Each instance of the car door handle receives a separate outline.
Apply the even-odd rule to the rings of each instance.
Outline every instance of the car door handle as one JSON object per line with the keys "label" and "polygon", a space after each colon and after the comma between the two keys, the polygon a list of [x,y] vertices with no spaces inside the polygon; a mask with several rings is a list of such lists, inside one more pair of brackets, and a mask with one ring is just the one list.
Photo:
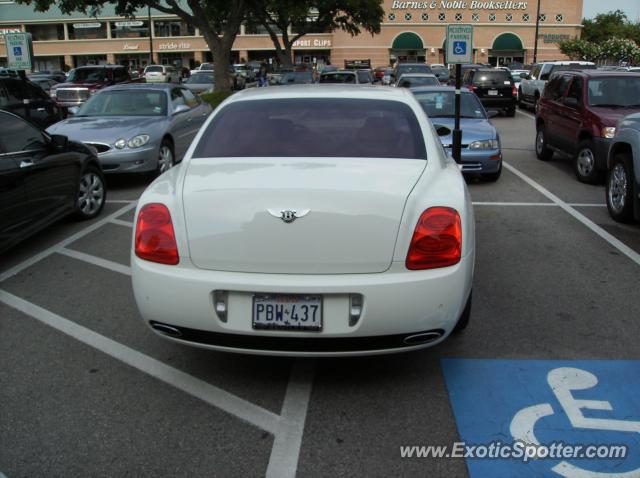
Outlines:
{"label": "car door handle", "polygon": [[20,163],[20,168],[25,168],[30,167],[35,165],[36,164],[32,162],[34,161],[28,160],[22,160]]}
{"label": "car door handle", "polygon": [[37,107],[37,111],[45,111],[46,108],[42,107],[38,108]]}

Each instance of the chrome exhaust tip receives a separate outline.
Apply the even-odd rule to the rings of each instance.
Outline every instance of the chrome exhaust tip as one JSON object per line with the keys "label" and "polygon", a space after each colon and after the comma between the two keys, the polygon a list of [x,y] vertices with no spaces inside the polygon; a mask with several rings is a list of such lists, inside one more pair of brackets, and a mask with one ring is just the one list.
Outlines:
{"label": "chrome exhaust tip", "polygon": [[151,327],[155,330],[169,336],[178,338],[182,336],[182,332],[178,329],[174,327],[168,325],[157,323],[150,323]]}
{"label": "chrome exhaust tip", "polygon": [[442,337],[443,333],[439,331],[432,331],[428,332],[420,333],[408,336],[403,339],[403,343],[406,345],[417,345],[426,344],[434,341]]}

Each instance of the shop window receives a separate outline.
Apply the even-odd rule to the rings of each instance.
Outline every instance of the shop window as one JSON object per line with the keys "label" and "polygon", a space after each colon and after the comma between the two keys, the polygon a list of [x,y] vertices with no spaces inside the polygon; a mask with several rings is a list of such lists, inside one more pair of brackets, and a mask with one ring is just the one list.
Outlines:
{"label": "shop window", "polygon": [[488,17],[489,22],[495,22],[496,20],[496,14],[494,13],[490,13]]}
{"label": "shop window", "polygon": [[545,13],[541,13],[539,16],[539,21],[542,22],[546,22],[546,20],[547,18]]}
{"label": "shop window", "polygon": [[77,22],[77,23],[68,23],[68,31],[69,39],[74,40],[79,40],[102,39],[107,38],[107,24],[104,22]]}
{"label": "shop window", "polygon": [[195,36],[195,29],[192,25],[179,21],[154,21],[154,33],[156,37],[168,37],[191,36]]}
{"label": "shop window", "polygon": [[120,21],[111,22],[111,34],[112,38],[133,38],[148,37],[149,35],[148,21],[134,20],[122,20]]}
{"label": "shop window", "polygon": [[446,13],[442,12],[441,11],[438,15],[439,22],[440,21],[446,21]]}
{"label": "shop window", "polygon": [[63,24],[44,24],[42,25],[26,25],[26,32],[31,33],[33,41],[47,41],[64,40],[64,28]]}
{"label": "shop window", "polygon": [[563,14],[556,14],[555,19],[556,22],[561,23],[563,22]]}
{"label": "shop window", "polygon": [[421,14],[421,17],[422,21],[427,21],[429,20],[429,16],[428,13],[425,12]]}
{"label": "shop window", "polygon": [[477,22],[480,20],[480,14],[478,13],[472,13],[472,21]]}
{"label": "shop window", "polygon": [[530,20],[530,15],[528,13],[524,13],[522,16],[522,21],[525,22],[529,22]]}
{"label": "shop window", "polygon": [[456,22],[457,20],[458,22],[463,20],[463,14],[461,13],[456,13],[454,17]]}
{"label": "shop window", "polygon": [[395,13],[389,13],[388,16],[388,20],[391,21],[395,21],[396,18]]}
{"label": "shop window", "polygon": [[412,14],[409,12],[408,12],[404,14],[404,17],[405,21],[411,21],[412,19]]}
{"label": "shop window", "polygon": [[509,13],[507,14],[506,14],[505,18],[506,22],[512,22],[513,18],[513,15]]}

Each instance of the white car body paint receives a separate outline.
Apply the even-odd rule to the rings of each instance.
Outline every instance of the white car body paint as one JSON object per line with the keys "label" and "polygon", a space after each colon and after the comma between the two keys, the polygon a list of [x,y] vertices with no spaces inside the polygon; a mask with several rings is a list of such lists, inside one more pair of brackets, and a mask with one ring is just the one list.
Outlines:
{"label": "white car body paint", "polygon": [[[163,337],[200,347],[258,354],[309,356],[366,355],[414,350],[439,343],[451,333],[467,302],[472,287],[475,253],[475,233],[473,209],[467,187],[457,165],[444,152],[433,126],[412,94],[406,89],[343,85],[307,85],[282,88],[247,90],[230,97],[207,119],[181,163],[156,179],[140,197],[135,217],[146,203],[163,203],[171,215],[181,262],[173,267],[139,259],[132,248],[131,265],[134,294],[142,319],[205,332],[257,338],[267,337],[341,339],[411,334],[437,329],[444,330],[442,337],[423,345],[404,345],[401,340],[386,348],[315,351],[230,347]],[[192,154],[211,120],[230,102],[303,97],[316,98],[361,98],[403,102],[412,109],[422,130],[428,159],[304,158],[202,158],[192,161]],[[450,207],[459,212],[462,226],[462,256],[460,262],[450,267],[414,271],[406,269],[405,260],[418,218],[428,207]],[[252,325],[252,297],[254,293],[319,294],[323,296],[323,331],[253,330]],[[267,209],[309,209],[308,214],[289,225],[271,215]],[[229,291],[227,321],[219,320],[214,311],[213,300],[215,290]],[[362,314],[355,325],[349,325],[349,294],[363,295]],[[242,234],[245,229],[253,233],[260,231],[270,239],[262,244],[251,234]],[[371,168],[357,174],[356,165]],[[244,168],[234,168],[241,160]],[[290,184],[301,184],[298,190]]]}

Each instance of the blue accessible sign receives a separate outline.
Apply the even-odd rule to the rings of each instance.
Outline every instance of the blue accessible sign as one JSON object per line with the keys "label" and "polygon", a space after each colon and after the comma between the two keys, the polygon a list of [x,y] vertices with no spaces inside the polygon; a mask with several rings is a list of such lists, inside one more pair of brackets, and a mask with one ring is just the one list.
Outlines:
{"label": "blue accessible sign", "polygon": [[[578,478],[640,478],[640,361],[596,361],[500,360],[442,359],[442,366],[460,437],[470,452],[466,462],[471,478],[555,477]],[[474,448],[484,454],[472,453]]]}

